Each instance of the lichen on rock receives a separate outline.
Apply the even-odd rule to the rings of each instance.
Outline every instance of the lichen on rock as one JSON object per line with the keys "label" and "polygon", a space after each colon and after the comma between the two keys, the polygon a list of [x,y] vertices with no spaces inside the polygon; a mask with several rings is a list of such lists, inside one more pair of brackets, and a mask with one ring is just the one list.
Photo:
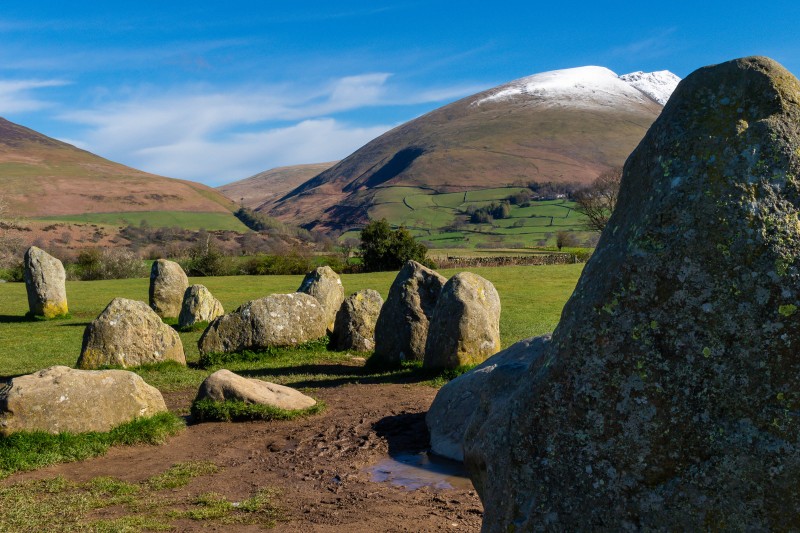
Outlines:
{"label": "lichen on rock", "polygon": [[796,481],[800,473],[800,323],[791,311],[800,301],[800,210],[800,82],[780,65],[766,58],[752,57],[700,69],[682,81],[662,113],[625,164],[618,205],[564,312],[548,348],[522,378],[526,383],[504,402],[492,402],[491,391],[484,391],[465,437],[465,459],[485,506],[484,530],[609,530],[797,530],[800,526],[800,498]]}

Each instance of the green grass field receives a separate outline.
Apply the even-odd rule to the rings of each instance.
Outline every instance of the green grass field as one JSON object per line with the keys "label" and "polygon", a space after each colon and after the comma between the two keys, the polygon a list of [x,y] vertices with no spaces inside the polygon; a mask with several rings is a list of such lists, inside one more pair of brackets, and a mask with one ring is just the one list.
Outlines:
{"label": "green grass field", "polygon": [[33,218],[33,220],[60,222],[89,223],[122,226],[131,225],[138,226],[144,220],[152,227],[180,227],[185,229],[230,230],[242,233],[249,232],[248,228],[230,213],[220,213],[216,212],[202,213],[174,211],[144,211],[138,212],[92,213],[77,215],[65,215]]}
{"label": "green grass field", "polygon": [[[148,279],[130,279],[105,281],[67,282],[71,319],[50,321],[30,321],[25,318],[27,304],[24,283],[0,283],[0,376],[12,376],[31,372],[53,365],[73,366],[79,356],[84,328],[116,296],[147,301]],[[552,331],[558,321],[562,307],[573,290],[583,265],[579,264],[562,266],[477,268],[471,270],[494,283],[500,295],[503,308],[501,319],[501,337],[504,348],[520,339]],[[190,281],[205,284],[229,311],[248,300],[274,293],[294,292],[300,284],[303,276],[240,276],[197,278]],[[165,390],[198,385],[211,370],[169,367],[164,369],[143,370],[142,374],[147,381]],[[366,288],[377,289],[385,298],[396,272],[344,275],[342,279],[347,294]],[[200,358],[196,344],[202,332],[180,332],[188,361],[195,362]],[[297,364],[298,354],[286,354],[284,360],[280,357],[269,363],[270,367]],[[346,354],[327,352],[306,354],[311,358],[342,359]],[[232,368],[261,368],[268,374],[263,362],[235,364]],[[285,382],[298,383],[312,378],[294,375],[280,378]],[[442,274],[449,277],[458,271],[443,269]]]}
{"label": "green grass field", "polygon": [[[565,199],[537,201],[526,207],[511,205],[510,218],[493,220],[490,224],[466,224],[457,231],[442,231],[446,227],[451,225],[470,207],[479,207],[495,202],[499,202],[518,192],[528,190],[520,187],[506,187],[441,194],[422,188],[405,186],[380,188],[376,194],[368,215],[374,220],[384,218],[395,226],[404,225],[416,237],[432,244],[434,248],[459,246],[472,249],[481,247],[491,243],[503,243],[516,248],[555,247],[555,234],[560,231],[572,232],[578,243],[585,243],[593,234],[585,230],[583,217],[573,209],[574,203]],[[358,237],[358,232],[349,232],[340,238]]]}

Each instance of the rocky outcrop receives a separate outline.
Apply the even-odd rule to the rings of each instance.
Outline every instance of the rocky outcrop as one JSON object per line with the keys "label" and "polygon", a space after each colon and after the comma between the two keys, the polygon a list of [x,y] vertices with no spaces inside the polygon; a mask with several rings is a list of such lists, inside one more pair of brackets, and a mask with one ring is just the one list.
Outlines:
{"label": "rocky outcrop", "polygon": [[446,278],[415,261],[408,261],[399,272],[390,289],[387,299],[382,308],[377,321],[375,331],[375,352],[371,359],[379,365],[396,366],[405,360],[422,360],[424,356],[430,320]]}
{"label": "rocky outcrop", "polygon": [[438,455],[459,461],[464,460],[463,447],[465,434],[474,414],[482,404],[500,405],[518,388],[526,383],[520,379],[533,362],[539,358],[550,341],[549,335],[521,341],[488,359],[478,366],[447,383],[439,390],[426,415],[426,422],[430,435],[431,450]]}
{"label": "rocky outcrop", "polygon": [[373,350],[375,345],[375,327],[377,319],[383,304],[383,299],[377,291],[370,289],[364,289],[353,294],[344,300],[336,316],[333,338],[334,347],[339,350],[350,350],[366,352]]}
{"label": "rocky outcrop", "polygon": [[151,308],[161,317],[178,317],[181,311],[184,295],[189,285],[188,278],[180,265],[175,262],[163,259],[158,259],[153,263],[150,276],[149,301]]}
{"label": "rocky outcrop", "polygon": [[263,349],[274,346],[293,346],[324,337],[326,333],[326,318],[322,307],[318,300],[304,293],[292,293],[290,294],[275,294],[245,303],[233,312],[215,319],[204,332],[198,343],[201,354]]}
{"label": "rocky outcrop", "polygon": [[31,246],[24,255],[24,275],[30,314],[47,318],[53,318],[68,315],[68,308],[65,283],[66,277],[65,270],[61,261],[35,246]]}
{"label": "rocky outcrop", "polygon": [[180,328],[190,327],[199,322],[210,322],[216,318],[224,314],[224,310],[221,304],[204,285],[196,284],[187,288],[184,294],[178,322]]}
{"label": "rocky outcrop", "polygon": [[156,313],[143,302],[116,297],[96,319],[89,324],[84,333],[83,344],[77,366],[85,369],[112,366],[131,367],[171,360],[182,364],[186,363],[183,347],[179,336],[173,328],[163,323]]}
{"label": "rocky outcrop", "polygon": [[454,369],[460,366],[479,364],[500,350],[500,319],[501,307],[499,295],[492,283],[480,276],[469,272],[463,272],[451,277],[444,286],[436,304],[429,328],[424,361],[424,367]]}
{"label": "rocky outcrop", "polygon": [[292,388],[256,379],[242,377],[226,369],[222,369],[213,373],[204,380],[199,389],[195,401],[209,399],[217,402],[230,401],[240,401],[251,404],[267,405],[286,410],[293,410],[304,409],[314,406],[317,402],[312,398],[307,396]]}
{"label": "rocky outcrop", "polygon": [[800,82],[780,65],[766,58],[746,58],[697,70],[682,82],[647,135],[625,164],[618,204],[564,311],[551,343],[520,378],[521,385],[505,402],[480,402],[465,435],[465,460],[485,507],[483,531],[577,530],[642,531],[740,530],[745,531],[797,530],[800,526],[797,480],[800,475],[800,426],[796,415],[800,401],[800,262],[800,150]]}
{"label": "rocky outcrop", "polygon": [[329,335],[333,332],[336,315],[344,299],[344,289],[339,275],[328,266],[322,266],[308,273],[304,278],[297,292],[299,292],[311,295],[319,301],[323,308],[325,314],[326,326]]}
{"label": "rocky outcrop", "polygon": [[55,366],[31,374],[12,378],[5,387],[0,387],[0,434],[5,435],[21,431],[42,431],[50,433],[72,432],[77,433],[94,431],[103,432],[139,417],[149,417],[167,410],[162,394],[133,372],[118,370],[86,371],[73,369],[63,366]]}

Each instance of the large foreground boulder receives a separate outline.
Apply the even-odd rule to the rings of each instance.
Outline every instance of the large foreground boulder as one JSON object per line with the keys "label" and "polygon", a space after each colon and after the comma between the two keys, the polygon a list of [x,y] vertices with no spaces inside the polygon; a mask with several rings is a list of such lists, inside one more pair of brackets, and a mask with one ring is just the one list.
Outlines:
{"label": "large foreground boulder", "polygon": [[149,302],[152,309],[161,317],[178,317],[181,311],[184,295],[189,285],[188,278],[180,265],[176,262],[158,258],[153,264],[151,269],[149,291]]}
{"label": "large foreground boulder", "polygon": [[406,360],[422,360],[424,356],[430,320],[442,289],[447,280],[439,274],[415,261],[410,260],[402,267],[390,288],[387,299],[382,308],[377,321],[375,331],[375,352],[373,356],[375,362],[382,365],[395,366]]}
{"label": "large foreground boulder", "polygon": [[308,294],[312,296],[318,300],[322,306],[325,316],[327,330],[330,335],[333,332],[336,315],[344,299],[344,289],[339,275],[328,266],[322,266],[308,273],[304,278],[297,292]]}
{"label": "large foreground boulder", "polygon": [[199,322],[210,322],[225,313],[222,305],[204,285],[196,284],[187,288],[184,294],[178,322],[180,328],[190,327]]}
{"label": "large foreground boulder", "polygon": [[256,379],[243,377],[225,369],[221,369],[208,376],[200,386],[195,401],[209,399],[217,402],[230,401],[240,401],[251,404],[267,405],[286,410],[306,409],[315,405],[317,401],[292,388]]}
{"label": "large foreground boulder", "polygon": [[544,351],[550,341],[549,335],[521,341],[501,352],[489,358],[481,364],[444,385],[437,394],[426,415],[426,422],[430,435],[431,449],[435,454],[459,461],[464,461],[464,435],[482,401],[491,401],[494,405],[504,401],[518,388],[525,383],[519,378]]}
{"label": "large foreground boulder", "polygon": [[501,307],[499,295],[492,283],[480,276],[469,272],[463,272],[453,276],[444,286],[439,297],[430,323],[425,352],[424,367],[454,369],[463,365],[474,365],[482,362],[500,350],[500,321]]}
{"label": "large foreground boulder", "polygon": [[350,350],[366,352],[374,349],[375,343],[374,338],[377,319],[383,304],[383,299],[377,291],[370,289],[364,289],[351,295],[344,300],[336,316],[333,338],[334,347],[339,350]]}
{"label": "large foreground boulder", "polygon": [[133,372],[118,370],[86,371],[73,369],[63,366],[54,366],[35,373],[12,378],[5,387],[0,387],[0,434],[5,435],[20,431],[42,431],[52,433],[70,432],[77,433],[93,431],[104,432],[139,417],[149,417],[167,410],[162,394]]}
{"label": "large foreground boulder", "polygon": [[131,367],[171,360],[186,365],[184,351],[180,337],[173,328],[163,323],[156,313],[143,302],[116,297],[104,310],[101,314],[86,327],[80,356],[77,362],[77,367],[87,369],[108,366]]}
{"label": "large foreground boulder", "polygon": [[24,255],[24,275],[30,314],[47,318],[53,318],[68,315],[68,308],[65,283],[66,277],[65,270],[61,261],[35,246],[31,246]]}
{"label": "large foreground boulder", "polygon": [[800,529],[800,419],[800,262],[800,82],[780,65],[766,58],[748,58],[700,69],[682,81],[661,114],[625,164],[617,207],[583,273],[548,347],[520,379],[522,384],[505,402],[482,398],[465,436],[465,461],[485,506],[484,531],[579,530],[640,531],[792,531]]}
{"label": "large foreground boulder", "polygon": [[275,346],[294,346],[324,337],[326,333],[326,319],[322,306],[316,298],[303,293],[275,294],[245,303],[233,312],[215,319],[204,332],[198,343],[201,354],[263,349]]}

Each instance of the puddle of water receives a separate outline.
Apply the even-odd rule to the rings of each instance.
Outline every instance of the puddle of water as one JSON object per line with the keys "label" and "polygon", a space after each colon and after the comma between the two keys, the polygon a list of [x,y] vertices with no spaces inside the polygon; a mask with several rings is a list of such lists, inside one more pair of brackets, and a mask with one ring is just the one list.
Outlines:
{"label": "puddle of water", "polygon": [[366,469],[373,482],[387,482],[397,486],[403,487],[408,490],[415,490],[425,487],[441,490],[448,489],[472,490],[473,486],[462,463],[439,457],[426,452],[397,454],[378,463]]}

